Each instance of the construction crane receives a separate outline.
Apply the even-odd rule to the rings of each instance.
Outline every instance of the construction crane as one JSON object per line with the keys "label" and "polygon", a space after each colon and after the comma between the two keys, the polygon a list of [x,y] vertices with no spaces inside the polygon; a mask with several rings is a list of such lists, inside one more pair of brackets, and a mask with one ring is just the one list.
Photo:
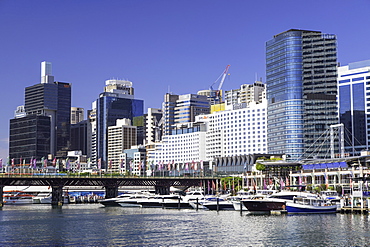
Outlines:
{"label": "construction crane", "polygon": [[225,69],[222,73],[212,85],[210,86],[210,90],[213,90],[213,88],[212,88],[215,83],[221,78],[220,84],[219,85],[217,91],[220,91],[223,85],[225,79],[227,75],[230,65],[227,65]]}

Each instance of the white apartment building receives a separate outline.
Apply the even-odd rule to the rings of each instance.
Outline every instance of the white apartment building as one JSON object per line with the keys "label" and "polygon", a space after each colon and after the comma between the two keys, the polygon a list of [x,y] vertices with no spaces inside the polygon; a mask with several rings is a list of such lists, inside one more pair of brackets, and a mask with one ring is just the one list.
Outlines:
{"label": "white apartment building", "polygon": [[267,102],[265,98],[261,103],[252,102],[245,108],[215,112],[209,115],[199,116],[198,121],[207,121],[208,125],[206,143],[206,160],[212,160],[217,157],[227,157],[259,153],[267,153],[267,114],[266,116]]}
{"label": "white apartment building", "polygon": [[137,140],[136,131],[136,126],[131,126],[131,121],[128,119],[116,119],[116,126],[112,126],[108,127],[108,162],[107,166],[108,170],[119,171],[122,162],[121,158],[121,154],[123,153],[125,149],[129,149],[136,144],[136,138]]}
{"label": "white apartment building", "polygon": [[256,81],[254,84],[245,84],[241,85],[239,89],[229,90],[230,91],[225,91],[225,97],[226,109],[231,109],[235,106],[233,105],[238,105],[242,104],[247,105],[253,102],[262,102],[263,99],[266,98],[266,93],[265,86],[266,85],[261,82]]}
{"label": "white apartment building", "polygon": [[196,123],[189,123],[185,128],[179,129],[176,131],[180,134],[172,135],[167,135],[162,137],[162,143],[156,143],[156,148],[155,159],[154,164],[159,164],[160,162],[164,164],[172,163],[177,164],[181,164],[204,161],[206,157],[205,154],[206,129],[204,124]]}

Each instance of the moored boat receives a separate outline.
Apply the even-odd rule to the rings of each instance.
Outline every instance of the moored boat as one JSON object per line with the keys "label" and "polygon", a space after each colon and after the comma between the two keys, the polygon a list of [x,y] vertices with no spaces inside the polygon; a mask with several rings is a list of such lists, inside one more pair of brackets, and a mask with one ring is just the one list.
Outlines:
{"label": "moored boat", "polygon": [[203,202],[203,207],[204,207],[209,210],[234,210],[233,202],[229,200],[221,198],[216,198],[216,200],[208,201],[207,200],[204,204]]}
{"label": "moored boat", "polygon": [[26,193],[22,191],[12,191],[8,192],[4,192],[6,193],[3,195],[3,200],[4,204],[16,205],[31,204],[33,203],[33,199],[35,196],[36,195]]}
{"label": "moored boat", "polygon": [[40,193],[34,197],[33,198],[33,203],[36,204],[51,204],[52,200],[52,193],[50,192],[44,192]]}
{"label": "moored boat", "polygon": [[138,203],[139,201],[144,200],[150,197],[148,195],[140,194],[133,194],[135,195],[131,195],[130,197],[118,199],[116,202],[122,207],[141,207],[141,204]]}
{"label": "moored boat", "polygon": [[146,198],[148,199],[139,200],[137,203],[141,205],[143,207],[164,207],[166,202],[169,203],[171,203],[178,202],[179,198],[179,195],[155,195],[157,196],[153,196]]}
{"label": "moored boat", "polygon": [[98,202],[106,207],[109,207],[120,206],[117,201],[121,199],[128,198],[132,195],[130,194],[121,194],[116,197],[112,198],[108,198],[99,200]]}
{"label": "moored boat", "polygon": [[305,214],[318,213],[336,213],[337,211],[337,205],[333,204],[329,204],[327,200],[315,198],[300,197],[296,197],[291,201],[287,201],[286,204],[286,209],[288,214],[297,214],[301,213]]}
{"label": "moored boat", "polygon": [[241,203],[246,207],[249,212],[256,213],[262,213],[267,214],[271,213],[271,211],[281,210],[285,210],[285,203],[286,202],[277,200],[256,196],[255,198],[241,200]]}

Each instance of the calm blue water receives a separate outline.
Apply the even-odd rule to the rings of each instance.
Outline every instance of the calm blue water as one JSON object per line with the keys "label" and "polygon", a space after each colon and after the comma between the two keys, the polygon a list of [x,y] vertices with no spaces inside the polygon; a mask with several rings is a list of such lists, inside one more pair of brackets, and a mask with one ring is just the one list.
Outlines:
{"label": "calm blue water", "polygon": [[205,211],[166,209],[132,208],[115,207],[109,208],[102,207],[98,204],[78,204],[76,205],[66,205],[61,208],[53,208],[49,205],[38,205],[22,206],[6,205],[0,212],[0,246],[365,246],[370,244],[369,216],[365,215],[338,214],[324,215],[303,215],[291,216],[287,215],[273,216],[248,216],[236,211]]}

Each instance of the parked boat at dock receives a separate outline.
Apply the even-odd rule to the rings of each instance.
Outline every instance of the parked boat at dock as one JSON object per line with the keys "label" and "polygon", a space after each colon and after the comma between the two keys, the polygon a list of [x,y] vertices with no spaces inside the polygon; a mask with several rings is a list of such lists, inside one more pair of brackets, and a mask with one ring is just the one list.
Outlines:
{"label": "parked boat at dock", "polygon": [[335,204],[328,204],[328,201],[323,199],[315,198],[299,197],[295,197],[292,202],[287,200],[286,205],[286,209],[288,214],[297,214],[301,213],[305,214],[318,213],[336,213],[337,211],[337,205]]}
{"label": "parked boat at dock", "polygon": [[4,204],[15,205],[33,204],[33,199],[35,196],[36,195],[26,193],[22,191],[6,191],[3,196],[3,202]]}
{"label": "parked boat at dock", "polygon": [[132,195],[130,194],[120,194],[122,195],[118,195],[118,196],[113,198],[109,198],[98,200],[98,202],[106,207],[109,207],[120,206],[118,202],[117,201],[121,199],[126,199],[130,197]]}
{"label": "parked boat at dock", "polygon": [[259,196],[257,196],[250,199],[245,199],[240,202],[246,207],[249,212],[253,213],[270,214],[272,210],[273,211],[280,210],[285,210],[285,202],[283,201],[276,200],[263,197]]}
{"label": "parked boat at dock", "polygon": [[209,200],[203,203],[203,207],[208,210],[234,210],[233,202],[229,200],[221,198],[217,198],[214,200]]}
{"label": "parked boat at dock", "polygon": [[123,207],[141,207],[141,204],[137,203],[140,201],[149,198],[149,195],[139,194],[135,194],[128,197],[124,197],[120,199],[117,200],[116,203]]}

